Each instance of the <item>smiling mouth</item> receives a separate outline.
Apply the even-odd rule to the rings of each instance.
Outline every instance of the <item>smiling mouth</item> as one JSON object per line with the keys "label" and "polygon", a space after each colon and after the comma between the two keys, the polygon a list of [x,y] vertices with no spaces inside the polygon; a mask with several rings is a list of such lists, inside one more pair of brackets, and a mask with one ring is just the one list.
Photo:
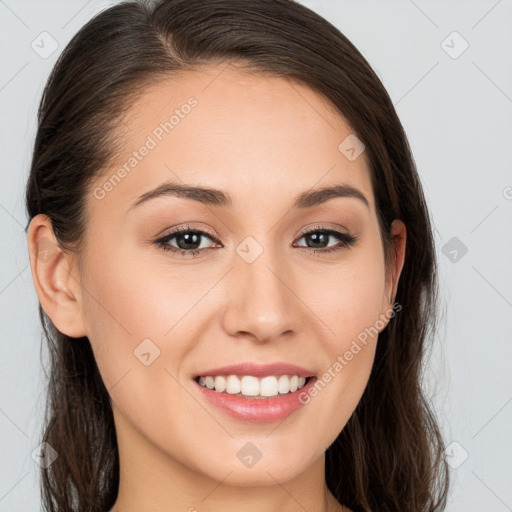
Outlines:
{"label": "smiling mouth", "polygon": [[194,379],[200,386],[222,394],[226,394],[234,396],[252,399],[263,399],[274,398],[294,393],[300,390],[315,377],[303,377],[296,375],[270,375],[261,378],[249,375],[242,376],[234,375],[219,375],[215,376],[199,376]]}

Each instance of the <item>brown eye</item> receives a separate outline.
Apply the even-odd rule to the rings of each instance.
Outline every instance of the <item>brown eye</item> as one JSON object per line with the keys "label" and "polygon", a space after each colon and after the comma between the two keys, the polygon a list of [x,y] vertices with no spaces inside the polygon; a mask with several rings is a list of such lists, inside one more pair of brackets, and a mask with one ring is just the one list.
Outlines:
{"label": "brown eye", "polygon": [[[311,249],[315,252],[330,252],[349,247],[354,244],[357,239],[355,236],[331,229],[323,229],[317,227],[306,232],[300,237],[308,240],[306,247]],[[333,238],[338,240],[338,244],[329,248],[328,244]]]}
{"label": "brown eye", "polygon": [[[211,247],[201,247],[204,239],[208,239],[217,242],[209,233],[198,229],[193,229],[188,226],[179,228],[161,238],[155,242],[159,247],[166,251],[170,251],[182,255],[196,255],[203,251],[210,249]],[[174,241],[174,239],[177,246],[170,244],[170,241]]]}

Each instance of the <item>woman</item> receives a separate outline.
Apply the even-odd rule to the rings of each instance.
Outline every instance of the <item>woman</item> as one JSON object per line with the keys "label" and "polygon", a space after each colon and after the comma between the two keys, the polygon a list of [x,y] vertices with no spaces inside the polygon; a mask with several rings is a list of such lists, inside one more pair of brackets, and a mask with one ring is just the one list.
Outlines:
{"label": "woman", "polygon": [[75,35],[55,65],[44,92],[26,197],[31,268],[51,357],[47,409],[43,437],[57,457],[42,473],[43,506],[52,511],[304,510],[317,511],[440,511],[445,507],[449,479],[440,430],[419,385],[423,357],[436,321],[437,278],[434,244],[428,210],[407,139],[387,92],[362,55],[338,30],[320,16],[291,0],[159,0],[121,3],[98,14]]}

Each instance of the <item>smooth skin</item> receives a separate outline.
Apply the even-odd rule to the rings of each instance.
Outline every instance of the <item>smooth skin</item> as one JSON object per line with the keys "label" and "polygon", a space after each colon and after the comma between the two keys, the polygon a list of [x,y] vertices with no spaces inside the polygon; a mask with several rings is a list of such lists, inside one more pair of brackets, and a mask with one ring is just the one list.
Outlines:
{"label": "smooth skin", "polygon": [[[120,455],[120,491],[112,512],[171,511],[228,512],[243,511],[318,512],[349,510],[339,505],[325,485],[325,451],[344,427],[359,402],[371,372],[378,336],[374,336],[312,400],[279,423],[255,423],[234,419],[201,398],[191,376],[209,368],[246,361],[266,363],[284,361],[312,369],[319,378],[346,352],[360,333],[391,312],[404,259],[406,230],[401,220],[393,221],[394,259],[386,268],[365,152],[351,162],[337,147],[353,130],[322,96],[305,86],[282,78],[248,73],[232,65],[210,65],[150,86],[130,107],[119,133],[124,151],[92,186],[87,197],[87,226],[80,273],[75,254],[59,249],[47,216],[37,215],[30,224],[28,237],[32,274],[39,300],[58,330],[74,338],[88,336],[112,403]],[[192,96],[198,102],[144,158],[99,200],[94,194],[145,143],[154,130]],[[168,181],[220,189],[233,198],[232,206],[205,204],[189,198],[166,195],[132,206],[143,194]],[[338,184],[349,184],[365,195],[370,207],[355,197],[335,197],[313,208],[293,209],[292,202],[300,193]],[[208,232],[193,242],[179,234],[166,245],[200,251],[198,256],[180,256],[154,243],[179,226]],[[314,240],[303,232],[318,226],[358,236],[354,244],[326,254],[325,250],[340,245],[335,235]],[[236,455],[250,441],[261,453],[261,459],[248,469]],[[250,236],[263,251],[250,263],[236,250]],[[152,355],[159,354],[148,366],[133,354],[144,339],[151,339]],[[41,259],[36,251],[51,248]]]}

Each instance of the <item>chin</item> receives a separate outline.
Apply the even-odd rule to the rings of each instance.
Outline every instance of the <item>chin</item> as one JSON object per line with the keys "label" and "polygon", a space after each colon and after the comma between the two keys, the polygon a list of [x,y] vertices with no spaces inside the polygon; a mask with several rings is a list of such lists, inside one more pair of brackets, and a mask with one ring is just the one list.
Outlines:
{"label": "chin", "polygon": [[[199,466],[201,471],[209,477],[229,485],[240,487],[274,486],[278,483],[284,483],[294,479],[312,465],[314,461],[296,457],[290,457],[289,451],[285,453],[278,449],[274,452],[269,448],[262,449],[260,453],[261,458],[247,461],[247,465],[243,462],[245,453],[251,453],[251,449],[247,448],[245,452],[241,450],[239,443],[234,452],[230,451],[225,455],[219,458],[226,463],[219,465],[215,464],[219,459],[212,460],[208,462],[203,459]],[[250,442],[241,445],[245,448]]]}

